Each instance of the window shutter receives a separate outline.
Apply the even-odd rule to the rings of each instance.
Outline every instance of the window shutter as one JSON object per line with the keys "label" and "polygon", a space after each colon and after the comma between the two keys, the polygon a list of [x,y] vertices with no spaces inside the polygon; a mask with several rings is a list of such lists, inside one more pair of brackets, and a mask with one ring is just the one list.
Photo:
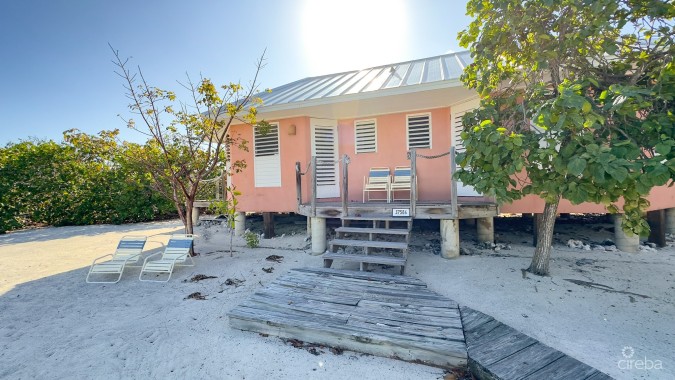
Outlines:
{"label": "window shutter", "polygon": [[464,152],[466,149],[463,142],[461,135],[462,129],[463,131],[462,120],[463,116],[468,112],[472,111],[479,106],[479,100],[475,99],[459,105],[452,106],[451,111],[451,133],[452,143],[455,147],[455,151],[458,153]]}
{"label": "window shutter", "polygon": [[377,145],[376,120],[364,120],[355,122],[355,154],[377,152]]}
{"label": "window shutter", "polygon": [[254,127],[254,175],[255,187],[281,187],[281,176],[279,146],[279,125],[272,124],[266,134],[262,134],[258,127]]}
{"label": "window shutter", "polygon": [[431,127],[430,114],[426,114],[424,115],[417,115],[407,116],[408,148],[431,148]]}

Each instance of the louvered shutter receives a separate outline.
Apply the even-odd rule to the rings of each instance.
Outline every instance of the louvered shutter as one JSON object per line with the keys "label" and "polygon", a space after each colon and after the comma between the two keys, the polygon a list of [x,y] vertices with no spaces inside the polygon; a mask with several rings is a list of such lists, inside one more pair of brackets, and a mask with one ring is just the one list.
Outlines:
{"label": "louvered shutter", "polygon": [[280,157],[279,148],[279,129],[278,125],[272,124],[265,135],[263,134],[258,127],[254,127],[254,175],[255,187],[281,187],[281,181]]}
{"label": "louvered shutter", "polygon": [[430,114],[425,114],[421,115],[407,115],[407,126],[408,148],[431,148],[431,119]]}
{"label": "louvered shutter", "polygon": [[335,120],[323,119],[315,119],[310,119],[312,144],[312,155],[317,157],[317,165],[316,169],[317,183],[317,198],[328,198],[339,197],[340,193],[338,174],[338,142],[337,123]]}
{"label": "louvered shutter", "polygon": [[478,99],[467,102],[451,107],[451,133],[452,143],[455,147],[456,152],[460,153],[465,151],[465,147],[463,141],[461,137],[461,133],[463,128],[462,123],[462,118],[466,113],[471,111],[479,106],[479,101]]}
{"label": "louvered shutter", "polygon": [[377,152],[377,145],[376,120],[364,120],[355,122],[355,154]]}

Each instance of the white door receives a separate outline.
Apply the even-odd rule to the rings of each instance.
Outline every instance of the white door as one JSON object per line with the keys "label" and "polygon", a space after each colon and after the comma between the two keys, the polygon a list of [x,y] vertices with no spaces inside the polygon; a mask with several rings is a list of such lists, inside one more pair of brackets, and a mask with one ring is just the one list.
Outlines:
{"label": "white door", "polygon": [[340,196],[339,179],[338,175],[339,171],[338,158],[338,144],[337,121],[328,119],[318,119],[310,118],[311,132],[311,145],[312,143],[311,155],[317,157],[317,198],[335,198]]}
{"label": "white door", "polygon": [[[465,148],[461,137],[462,127],[462,117],[468,112],[479,107],[479,99],[474,99],[466,102],[454,105],[451,108],[451,139],[457,153],[465,152]],[[457,196],[482,196],[472,186],[464,185],[461,181],[457,181]]]}

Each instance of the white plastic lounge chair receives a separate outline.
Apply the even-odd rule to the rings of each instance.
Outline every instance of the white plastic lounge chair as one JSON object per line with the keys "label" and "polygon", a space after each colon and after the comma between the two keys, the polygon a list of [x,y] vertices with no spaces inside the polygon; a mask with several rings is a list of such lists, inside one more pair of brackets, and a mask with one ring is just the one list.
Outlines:
{"label": "white plastic lounge chair", "polygon": [[394,170],[394,174],[392,182],[390,184],[390,194],[389,198],[393,201],[397,200],[394,195],[396,191],[408,191],[409,193],[408,198],[399,198],[398,200],[404,200],[406,199],[410,200],[412,195],[411,186],[411,167],[405,167],[397,166]]}
{"label": "white plastic lounge chair", "polygon": [[[390,174],[390,169],[386,167],[374,167],[370,169],[368,177],[364,177],[363,192],[363,202],[370,201],[370,192],[376,191],[377,192],[385,192],[387,204],[390,200],[389,196]],[[377,200],[384,200],[386,199],[374,199]]]}
{"label": "white plastic lounge chair", "polygon": [[[194,261],[190,255],[193,245],[194,235],[190,234],[177,234],[171,236],[167,245],[163,252],[159,252],[149,256],[145,260],[139,276],[139,281],[168,282],[171,276],[175,266],[194,266]],[[167,280],[144,279],[142,275],[151,273],[168,274]],[[161,258],[157,260],[149,260],[157,255],[161,255]],[[185,264],[189,260],[191,264]]]}
{"label": "white plastic lounge chair", "polygon": [[[93,262],[86,278],[86,283],[115,283],[119,282],[126,266],[137,267],[140,265],[130,265],[137,263],[140,258],[147,239],[145,236],[124,236],[120,241],[114,254],[109,254],[96,258]],[[94,281],[90,280],[90,276],[96,275],[113,275],[115,274],[119,275],[115,281]],[[98,262],[98,261],[108,256],[112,257],[110,261]]]}

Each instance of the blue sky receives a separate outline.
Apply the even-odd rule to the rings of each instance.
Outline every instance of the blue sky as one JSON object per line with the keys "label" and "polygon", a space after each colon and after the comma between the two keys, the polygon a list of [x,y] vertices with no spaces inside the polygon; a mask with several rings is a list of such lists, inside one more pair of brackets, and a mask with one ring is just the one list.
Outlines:
{"label": "blue sky", "polygon": [[114,73],[113,56],[108,43],[141,67],[148,81],[154,86],[172,90],[178,89],[177,80],[184,80],[187,72],[195,79],[201,74],[219,84],[240,81],[247,84],[255,72],[255,60],[267,49],[266,65],[260,77],[261,88],[272,88],[301,78],[426,57],[461,50],[456,39],[457,33],[469,24],[464,1],[432,0],[322,0],[232,1],[120,0],[112,1],[68,0],[3,0],[0,4],[0,146],[32,137],[61,141],[63,130],[76,128],[88,133],[119,128],[123,139],[142,142],[143,136],[127,128],[117,114],[128,115],[122,80]]}

